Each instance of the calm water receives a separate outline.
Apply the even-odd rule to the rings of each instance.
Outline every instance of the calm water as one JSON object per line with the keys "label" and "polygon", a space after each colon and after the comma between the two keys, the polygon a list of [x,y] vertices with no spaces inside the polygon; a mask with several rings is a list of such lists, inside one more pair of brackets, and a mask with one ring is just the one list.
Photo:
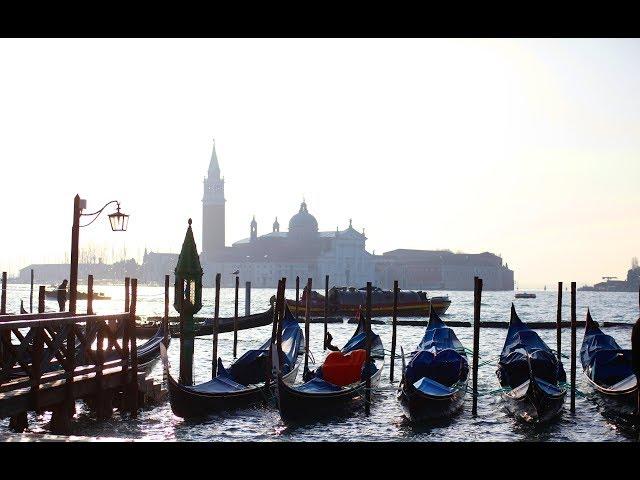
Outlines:
{"label": "calm water", "polygon": [[[389,381],[389,355],[387,360],[378,391],[373,396],[371,414],[368,418],[361,409],[348,418],[341,417],[305,426],[289,427],[282,422],[276,409],[261,406],[213,416],[204,421],[192,422],[173,416],[168,401],[140,412],[137,420],[123,419],[116,412],[110,421],[98,422],[89,415],[82,402],[78,402],[74,434],[78,436],[155,441],[404,441],[627,441],[634,438],[603,417],[582,374],[578,359],[577,388],[590,396],[576,396],[576,414],[570,415],[568,395],[564,412],[554,423],[536,428],[517,424],[503,409],[499,396],[484,395],[478,399],[478,416],[471,417],[471,398],[468,394],[464,409],[453,418],[436,425],[415,427],[404,419],[401,408],[394,397],[401,361],[396,361],[396,382],[393,387]],[[538,291],[536,299],[514,299],[513,292],[483,292],[481,319],[508,321],[510,304],[514,300],[520,317],[526,322],[556,321],[556,291]],[[583,320],[588,306],[595,321],[635,322],[638,317],[638,293],[611,293],[577,292],[578,320]],[[481,362],[492,362],[479,368],[479,389],[489,391],[499,387],[495,374],[495,366],[507,329],[487,329],[481,331],[480,348]],[[434,295],[448,293],[453,303],[443,319],[473,321],[473,292],[433,292]],[[163,315],[163,287],[139,287],[138,315]],[[212,337],[196,338],[195,381],[201,382],[210,379]],[[111,296],[114,300],[94,302],[96,313],[104,313],[122,310],[124,302],[124,287],[99,286],[95,289]],[[270,336],[270,325],[239,332],[238,353],[256,347]],[[398,344],[408,352],[416,346],[423,334],[424,327],[398,326]],[[9,285],[8,311],[18,311],[20,298],[24,300],[28,310],[29,285]],[[311,324],[310,350],[318,364],[322,362],[322,324]],[[355,324],[328,324],[335,344],[341,347],[353,333]],[[267,310],[273,289],[253,289],[252,294],[252,313]],[[232,333],[220,334],[218,352],[226,366],[232,361]],[[612,334],[623,348],[630,348],[631,329],[626,327],[603,329]],[[222,289],[220,316],[233,316],[233,289]],[[30,432],[46,432],[46,424],[51,416],[30,416]],[[213,316],[213,289],[205,289],[201,316]],[[391,346],[391,325],[373,325],[373,330],[381,336],[386,349]],[[169,351],[173,374],[177,377],[179,341],[173,338]],[[472,348],[472,328],[455,328],[457,336],[467,348]],[[556,344],[555,330],[536,330],[552,349]],[[570,320],[569,292],[563,292],[563,320]],[[563,329],[563,354],[570,355],[570,329]],[[163,379],[161,363],[157,362],[150,374],[159,381]],[[46,302],[47,311],[57,309],[57,302]],[[244,293],[240,291],[240,313],[244,312]],[[0,431],[6,434],[8,421],[4,419]],[[565,358],[564,362],[569,380],[570,361]],[[577,337],[579,351],[583,331],[579,329]],[[295,299],[295,291],[288,290],[287,296]],[[79,302],[79,312],[86,308],[85,302]]]}

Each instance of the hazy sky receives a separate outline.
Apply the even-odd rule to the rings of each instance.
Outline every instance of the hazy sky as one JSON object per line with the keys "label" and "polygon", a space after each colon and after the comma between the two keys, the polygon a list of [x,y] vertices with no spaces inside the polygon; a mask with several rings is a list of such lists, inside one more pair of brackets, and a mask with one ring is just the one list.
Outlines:
{"label": "hazy sky", "polygon": [[256,215],[259,234],[268,232],[276,214],[284,231],[304,196],[322,231],[346,227],[350,217],[356,229],[366,228],[368,250],[378,254],[396,248],[445,249],[502,254],[521,288],[549,287],[559,280],[593,284],[603,275],[625,276],[632,256],[640,256],[640,42],[636,40],[470,40],[337,40],[125,40],[0,40],[0,138],[2,235],[0,242],[0,268],[15,273],[30,262],[61,261],[70,248],[73,195],[80,193],[91,211],[116,198],[131,217],[128,233],[111,233],[106,217],[81,230],[81,243],[138,256],[146,247],[155,251],[179,251],[189,216],[200,248],[202,186],[214,139],[226,184],[228,245],[248,235],[251,216]]}

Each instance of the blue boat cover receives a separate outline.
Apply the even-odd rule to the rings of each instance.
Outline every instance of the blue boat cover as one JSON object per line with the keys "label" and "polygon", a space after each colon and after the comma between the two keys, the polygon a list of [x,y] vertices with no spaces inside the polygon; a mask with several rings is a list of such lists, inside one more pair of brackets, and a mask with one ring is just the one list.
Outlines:
{"label": "blue boat cover", "polygon": [[585,328],[585,332],[580,352],[580,357],[583,369],[587,376],[597,384],[606,387],[612,386],[633,374],[632,363],[632,350],[621,348],[612,336],[604,334],[600,329],[598,325],[592,318],[588,309]]}
{"label": "blue boat cover", "polygon": [[320,378],[315,377],[301,385],[295,388],[300,391],[304,392],[317,393],[322,393],[340,391],[341,387],[335,385]]}
{"label": "blue boat cover", "polygon": [[218,359],[218,373],[216,377],[208,382],[191,387],[189,390],[200,393],[222,393],[242,390],[246,388],[245,386],[234,381],[227,370],[224,367],[220,359]]}
{"label": "blue boat cover", "polygon": [[[357,329],[351,338],[340,351],[345,354],[358,349],[366,349],[366,334],[365,329],[364,316],[361,314]],[[372,332],[371,357],[380,357],[384,356],[384,353],[380,336]]]}
{"label": "blue boat cover", "polygon": [[510,323],[505,343],[498,362],[497,376],[502,386],[514,388],[533,377],[543,380],[553,385],[566,381],[566,375],[562,363],[558,361],[557,357],[538,335],[519,319],[512,303]]}
{"label": "blue boat cover", "polygon": [[467,379],[469,367],[464,348],[452,329],[446,326],[437,314],[433,310],[423,337],[416,350],[412,354],[404,373],[406,381],[425,393],[433,395],[444,395],[452,392],[451,386]]}
{"label": "blue boat cover", "polygon": [[454,389],[446,386],[438,382],[432,380],[424,377],[414,383],[414,387],[424,393],[428,394],[432,396],[445,396],[449,395],[455,391]]}

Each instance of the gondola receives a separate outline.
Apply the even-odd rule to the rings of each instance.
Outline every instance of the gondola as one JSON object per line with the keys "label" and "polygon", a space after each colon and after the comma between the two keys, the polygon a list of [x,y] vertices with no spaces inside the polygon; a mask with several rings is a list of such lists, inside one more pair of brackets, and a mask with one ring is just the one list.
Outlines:
{"label": "gondola", "polygon": [[[269,309],[263,312],[240,317],[237,318],[237,329],[242,330],[256,327],[269,325],[273,320],[273,305]],[[196,325],[196,336],[212,335],[214,318],[207,318],[201,323]],[[157,322],[154,322],[149,325],[138,325],[136,330],[138,338],[148,338],[154,335],[157,329]],[[234,328],[234,317],[218,318],[218,333],[232,332]],[[171,338],[179,338],[180,335],[178,322],[170,325]]]}
{"label": "gondola", "polygon": [[412,354],[407,366],[402,355],[403,367],[402,376],[397,392],[397,396],[406,417],[413,421],[431,420],[450,416],[463,406],[467,386],[469,369],[467,357],[464,348],[452,329],[446,326],[436,313],[432,311],[424,336],[417,348]]}
{"label": "gondola", "polygon": [[[262,401],[269,392],[265,382],[270,345],[270,339],[257,349],[248,351],[228,368],[224,367],[220,358],[218,358],[217,375],[214,379],[195,386],[180,385],[172,376],[166,350],[163,344],[160,344],[161,355],[167,380],[171,407],[174,414],[182,418],[201,417],[223,410],[228,410]],[[283,321],[282,346],[283,382],[294,383],[298,370],[298,353],[304,337],[302,329],[287,307]]]}
{"label": "gondola", "polygon": [[[276,396],[281,418],[285,421],[301,421],[320,418],[342,413],[363,403],[366,380],[365,374],[370,373],[371,387],[375,387],[379,382],[384,363],[384,349],[380,336],[372,333],[371,344],[371,362],[368,368],[364,368],[366,355],[366,329],[362,314],[356,331],[340,352],[331,352],[320,367],[313,372],[308,372],[304,383],[292,387],[279,372],[276,387]],[[276,372],[280,371],[280,365],[274,365]]]}
{"label": "gondola", "polygon": [[632,367],[632,351],[628,349],[622,349],[613,337],[602,332],[588,310],[586,318],[584,335],[580,353],[580,358],[585,376],[590,385],[600,394],[600,398],[604,401],[604,406],[619,414],[630,415],[634,414],[637,398],[637,391],[638,387],[637,380]]}
{"label": "gondola", "polygon": [[[160,358],[160,345],[163,344],[165,329],[163,324],[161,324],[154,335],[148,340],[137,347],[137,362],[139,371],[148,370],[156,360]],[[120,357],[117,352],[112,352],[108,359],[119,359]],[[171,337],[167,335],[167,342],[166,349],[169,346]]]}
{"label": "gondola", "polygon": [[520,320],[512,303],[509,327],[504,346],[499,359],[498,368],[496,373],[502,387],[508,389],[503,395],[508,411],[519,420],[529,423],[540,423],[548,421],[556,416],[561,412],[566,394],[566,389],[561,387],[559,382],[566,382],[566,375],[562,364],[550,349],[535,332]]}

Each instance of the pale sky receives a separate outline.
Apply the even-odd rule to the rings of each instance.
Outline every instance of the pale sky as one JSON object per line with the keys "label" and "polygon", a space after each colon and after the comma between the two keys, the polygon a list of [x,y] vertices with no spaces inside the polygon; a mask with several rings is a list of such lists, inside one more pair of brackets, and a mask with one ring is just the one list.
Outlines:
{"label": "pale sky", "polygon": [[349,217],[357,230],[366,229],[368,251],[378,254],[397,248],[438,249],[502,254],[521,289],[550,287],[558,281],[594,284],[604,275],[625,276],[633,256],[640,256],[640,41],[611,39],[473,40],[424,39],[301,39],[224,40],[66,39],[38,40],[0,40],[0,138],[2,235],[0,242],[0,268],[14,274],[29,263],[62,261],[69,251],[73,196],[78,192],[92,211],[115,198],[131,216],[127,233],[111,233],[106,216],[80,232],[81,248],[90,245],[140,258],[145,247],[157,251],[179,251],[189,216],[200,248],[202,181],[207,171],[213,137],[226,185],[226,244],[248,236],[251,215],[256,214],[259,234],[268,232],[276,214],[284,231],[304,196],[322,231],[347,227]]}

